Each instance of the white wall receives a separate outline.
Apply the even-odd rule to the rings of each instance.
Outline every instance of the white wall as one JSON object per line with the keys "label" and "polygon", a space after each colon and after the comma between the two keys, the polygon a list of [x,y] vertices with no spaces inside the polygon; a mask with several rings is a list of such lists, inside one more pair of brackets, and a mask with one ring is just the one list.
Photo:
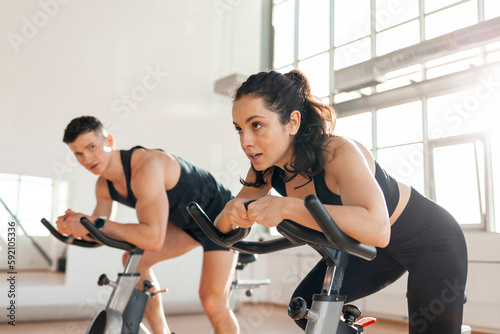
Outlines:
{"label": "white wall", "polygon": [[[0,143],[1,157],[0,172],[48,177],[70,182],[72,190],[71,208],[89,214],[95,205],[93,190],[96,177],[79,166],[62,140],[63,129],[72,118],[84,115],[94,115],[102,120],[115,137],[119,148],[141,145],[152,148],[161,148],[184,157],[208,169],[235,191],[240,187],[238,181],[249,165],[240,151],[238,140],[231,123],[231,99],[213,93],[214,81],[233,72],[252,74],[260,69],[261,2],[252,0],[232,1],[221,0],[201,1],[50,0],[0,1]],[[17,320],[88,317],[97,303],[104,303],[107,289],[96,287],[96,279],[104,271],[113,279],[121,268],[121,252],[103,247],[93,250],[70,247],[68,254],[68,265],[64,284],[41,286],[35,283],[24,283],[19,272],[17,304],[19,311]],[[201,249],[181,258],[157,265],[157,274],[162,285],[171,290],[164,298],[167,311],[200,310],[197,291],[201,260]],[[136,221],[133,210],[120,208],[117,221]],[[8,299],[0,297],[0,307],[6,305]],[[0,284],[0,290],[4,291],[6,284]]]}

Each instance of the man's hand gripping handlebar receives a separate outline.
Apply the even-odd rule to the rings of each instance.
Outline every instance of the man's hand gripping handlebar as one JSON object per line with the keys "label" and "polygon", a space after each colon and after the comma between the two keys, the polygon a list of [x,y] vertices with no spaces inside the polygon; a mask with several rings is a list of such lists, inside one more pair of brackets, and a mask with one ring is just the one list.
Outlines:
{"label": "man's hand gripping handlebar", "polygon": [[72,236],[64,235],[60,233],[53,227],[51,223],[44,218],[41,219],[42,224],[48,229],[51,234],[59,240],[65,243],[78,246],[85,247],[98,247],[104,244],[110,247],[121,249],[130,252],[135,252],[141,250],[137,247],[127,242],[114,239],[110,238],[105,235],[95,227],[93,223],[85,217],[80,218],[80,223],[89,231],[89,235],[97,241],[88,241],[84,240],[76,239]]}

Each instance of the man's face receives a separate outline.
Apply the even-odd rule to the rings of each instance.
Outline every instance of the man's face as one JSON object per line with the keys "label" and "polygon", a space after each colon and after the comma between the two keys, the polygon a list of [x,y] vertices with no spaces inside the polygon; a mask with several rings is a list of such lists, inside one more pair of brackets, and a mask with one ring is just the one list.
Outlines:
{"label": "man's face", "polygon": [[91,131],[86,133],[79,135],[75,141],[69,144],[70,149],[72,150],[79,163],[94,174],[101,175],[106,169],[109,163],[111,156],[111,151],[112,151],[110,143],[109,136],[106,138],[96,135],[94,131]]}

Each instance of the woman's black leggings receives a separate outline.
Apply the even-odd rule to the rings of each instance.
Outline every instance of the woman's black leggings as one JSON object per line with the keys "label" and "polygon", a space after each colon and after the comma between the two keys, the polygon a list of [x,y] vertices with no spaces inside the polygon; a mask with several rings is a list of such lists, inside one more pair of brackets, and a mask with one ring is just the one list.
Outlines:
{"label": "woman's black leggings", "polygon": [[[467,252],[465,240],[461,229],[457,222],[447,211],[413,189],[407,206],[391,229],[391,237],[389,245],[383,249],[377,249],[378,253],[374,260],[366,261],[351,255],[344,277],[341,293],[347,296],[347,303],[377,292],[395,281],[408,271],[407,297],[408,307],[409,333],[457,334],[461,332],[465,285],[467,276]],[[292,297],[300,296],[305,299],[310,307],[312,302],[312,295],[321,291],[327,264],[322,259],[311,271],[299,285]],[[300,327],[305,329],[306,319],[296,321]]]}

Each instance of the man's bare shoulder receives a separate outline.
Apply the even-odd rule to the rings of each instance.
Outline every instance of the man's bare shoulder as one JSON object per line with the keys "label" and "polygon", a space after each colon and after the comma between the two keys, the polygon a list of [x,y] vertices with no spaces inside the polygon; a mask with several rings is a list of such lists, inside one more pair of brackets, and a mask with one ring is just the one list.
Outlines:
{"label": "man's bare shoulder", "polygon": [[167,152],[156,150],[136,149],[133,154],[131,160],[132,178],[146,176],[150,174],[161,174],[166,181],[173,175],[176,175],[180,173],[180,165],[176,158]]}

